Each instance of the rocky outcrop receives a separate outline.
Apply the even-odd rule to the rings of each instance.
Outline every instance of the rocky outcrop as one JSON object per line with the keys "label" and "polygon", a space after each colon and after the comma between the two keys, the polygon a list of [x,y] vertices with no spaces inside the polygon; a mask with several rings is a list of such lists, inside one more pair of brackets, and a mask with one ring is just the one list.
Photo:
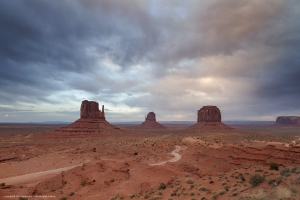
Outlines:
{"label": "rocky outcrop", "polygon": [[197,122],[221,122],[221,113],[218,107],[216,106],[204,106],[199,110],[198,111],[198,117]]}
{"label": "rocky outcrop", "polygon": [[122,131],[105,120],[104,105],[102,107],[102,111],[99,110],[99,106],[98,102],[85,100],[81,102],[80,114],[80,118],[71,124],[67,126],[61,128],[55,131],[55,133],[51,136],[58,137],[80,137],[99,136],[99,134],[112,134],[117,133]]}
{"label": "rocky outcrop", "polygon": [[166,127],[162,125],[157,122],[156,121],[156,116],[154,112],[149,112],[145,117],[145,121],[140,125],[134,128],[145,129],[162,129],[166,128]]}
{"label": "rocky outcrop", "polygon": [[280,116],[278,117],[277,117],[275,125],[282,126],[300,126],[300,117],[294,116]]}
{"label": "rocky outcrop", "polygon": [[85,100],[83,101],[82,102],[80,112],[80,118],[84,118],[101,119],[105,119],[104,106],[103,104],[102,107],[102,111],[99,110],[99,106],[98,102]]}
{"label": "rocky outcrop", "polygon": [[228,126],[221,122],[221,113],[218,107],[216,106],[203,106],[199,111],[198,109],[197,123],[193,125],[190,127],[188,128],[197,131],[211,131],[228,130],[232,130],[232,128]]}
{"label": "rocky outcrop", "polygon": [[154,112],[150,112],[146,115],[148,116],[145,116],[145,121],[155,121],[156,123],[156,116]]}

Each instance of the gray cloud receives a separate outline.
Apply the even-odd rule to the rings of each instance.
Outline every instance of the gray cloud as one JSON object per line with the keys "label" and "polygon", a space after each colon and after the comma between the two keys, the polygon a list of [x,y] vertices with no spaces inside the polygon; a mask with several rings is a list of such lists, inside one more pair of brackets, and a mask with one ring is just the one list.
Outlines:
{"label": "gray cloud", "polygon": [[[26,110],[28,106],[57,105],[57,110],[65,106],[64,102],[80,103],[82,99],[90,98],[116,106],[115,111],[125,106],[135,110],[136,116],[143,116],[147,110],[159,111],[163,119],[175,118],[191,119],[195,110],[206,104],[216,104],[224,110],[224,116],[231,118],[251,118],[259,115],[273,117],[279,113],[299,111],[300,77],[299,61],[300,39],[299,4],[296,0],[284,1],[275,0],[257,1],[236,0],[191,1],[184,4],[180,1],[140,1],[136,0],[124,1],[119,0],[57,1],[31,0],[33,1],[0,1],[0,106],[4,104],[15,106],[17,110]],[[120,112],[112,113],[112,117],[119,119],[125,116],[123,108]]]}

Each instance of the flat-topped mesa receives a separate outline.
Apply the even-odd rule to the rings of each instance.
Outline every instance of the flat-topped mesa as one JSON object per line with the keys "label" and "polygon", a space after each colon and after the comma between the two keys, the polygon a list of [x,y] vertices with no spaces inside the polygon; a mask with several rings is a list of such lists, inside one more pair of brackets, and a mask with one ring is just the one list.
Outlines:
{"label": "flat-topped mesa", "polygon": [[81,102],[80,117],[80,118],[84,118],[101,119],[105,119],[104,106],[103,104],[102,107],[102,111],[99,110],[99,106],[98,102],[85,100]]}
{"label": "flat-topped mesa", "polygon": [[221,113],[218,107],[216,106],[203,106],[199,111],[198,109],[197,123],[189,127],[189,129],[191,129],[195,131],[226,131],[233,130],[232,128],[221,122]]}
{"label": "flat-topped mesa", "polygon": [[275,125],[291,126],[300,126],[300,117],[298,116],[280,116],[278,117],[277,117]]}
{"label": "flat-topped mesa", "polygon": [[198,111],[198,117],[197,122],[221,122],[221,113],[218,107],[216,106],[204,106],[199,110]]}
{"label": "flat-topped mesa", "polygon": [[150,112],[146,115],[148,116],[145,116],[145,121],[155,121],[156,123],[156,116],[154,112]]}

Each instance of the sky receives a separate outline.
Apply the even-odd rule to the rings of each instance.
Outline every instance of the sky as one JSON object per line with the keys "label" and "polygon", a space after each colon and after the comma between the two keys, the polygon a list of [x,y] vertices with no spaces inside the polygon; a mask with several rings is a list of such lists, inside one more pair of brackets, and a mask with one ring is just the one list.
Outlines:
{"label": "sky", "polygon": [[223,120],[273,120],[282,115],[300,116],[300,2],[296,0],[238,0],[191,0],[187,1],[173,0],[63,0],[59,1],[39,0],[20,0],[16,1],[0,1],[0,122],[33,122],[56,121],[72,122],[79,118],[81,101],[86,100],[96,101],[105,106],[106,119],[110,122],[143,121],[146,114],[151,111],[155,112],[158,121],[196,121],[198,111],[202,106],[215,105],[221,110]]}

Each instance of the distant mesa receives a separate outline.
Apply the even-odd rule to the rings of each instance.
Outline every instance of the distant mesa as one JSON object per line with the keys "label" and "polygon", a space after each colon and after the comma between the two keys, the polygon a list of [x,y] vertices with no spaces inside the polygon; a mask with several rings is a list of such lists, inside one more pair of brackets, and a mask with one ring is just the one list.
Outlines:
{"label": "distant mesa", "polygon": [[145,117],[145,121],[140,125],[135,128],[146,129],[162,129],[166,128],[166,127],[157,122],[156,121],[156,116],[154,112],[149,112]]}
{"label": "distant mesa", "polygon": [[71,124],[67,126],[61,128],[55,131],[55,135],[59,135],[59,137],[67,137],[78,136],[82,135],[83,137],[86,136],[96,136],[100,134],[112,134],[116,132],[120,132],[122,131],[105,120],[104,105],[102,105],[102,109],[100,112],[98,102],[85,100],[81,102],[80,115],[80,119],[77,120]]}
{"label": "distant mesa", "polygon": [[198,112],[197,123],[191,126],[190,129],[197,130],[195,131],[209,130],[213,130],[211,131],[218,130],[232,130],[232,128],[228,126],[221,122],[221,113],[218,107],[216,106],[203,106]]}
{"label": "distant mesa", "polygon": [[300,126],[300,117],[298,116],[279,116],[278,118],[277,116],[276,123],[273,125],[282,126]]}

